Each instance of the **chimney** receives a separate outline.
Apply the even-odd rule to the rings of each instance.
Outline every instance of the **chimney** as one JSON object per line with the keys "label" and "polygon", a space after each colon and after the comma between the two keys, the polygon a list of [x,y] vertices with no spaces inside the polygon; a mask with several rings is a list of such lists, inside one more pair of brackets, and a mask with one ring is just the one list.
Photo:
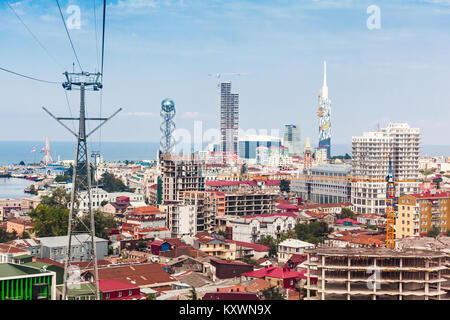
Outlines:
{"label": "chimney", "polygon": [[237,287],[236,292],[239,292],[239,288],[238,289]]}

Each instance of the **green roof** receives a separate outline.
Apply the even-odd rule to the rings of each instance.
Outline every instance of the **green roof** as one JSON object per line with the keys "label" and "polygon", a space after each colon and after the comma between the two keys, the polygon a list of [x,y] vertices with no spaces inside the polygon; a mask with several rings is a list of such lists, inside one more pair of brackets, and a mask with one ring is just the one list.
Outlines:
{"label": "green roof", "polygon": [[8,263],[1,263],[0,266],[0,278],[7,277],[21,276],[24,275],[39,274],[40,272],[38,269],[21,265],[17,265]]}
{"label": "green roof", "polygon": [[22,254],[24,255],[14,256],[14,259],[22,259],[29,258],[33,258],[33,256],[28,254]]}

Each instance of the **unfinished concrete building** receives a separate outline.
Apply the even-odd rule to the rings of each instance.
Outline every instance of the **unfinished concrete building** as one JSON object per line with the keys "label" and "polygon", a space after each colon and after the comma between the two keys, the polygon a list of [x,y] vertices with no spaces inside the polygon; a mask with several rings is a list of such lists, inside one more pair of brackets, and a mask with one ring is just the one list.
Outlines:
{"label": "unfinished concrete building", "polygon": [[203,162],[193,155],[183,155],[163,154],[160,158],[160,163],[162,175],[162,187],[163,203],[171,203],[179,200],[179,191],[199,191],[204,190],[204,179],[202,175],[203,166]]}
{"label": "unfinished concrete building", "polygon": [[199,232],[204,231],[213,232],[215,227],[215,221],[217,216],[223,216],[225,211],[225,197],[223,193],[212,191],[180,191],[179,196],[180,200],[186,205],[191,205],[195,208],[196,222],[196,231]]}
{"label": "unfinished concrete building", "polygon": [[[305,250],[308,257],[307,263],[307,299],[328,300],[438,300],[445,299],[446,292],[441,284],[447,280],[442,276],[448,267],[446,263],[447,257],[446,253],[423,250],[394,250],[386,248],[342,248],[320,247],[318,248]],[[312,284],[311,278],[317,278],[317,284]]]}
{"label": "unfinished concrete building", "polygon": [[273,192],[267,191],[258,191],[250,193],[243,192],[225,193],[225,215],[242,216],[264,214],[271,214],[275,212],[275,208],[276,200],[279,196],[279,194]]}

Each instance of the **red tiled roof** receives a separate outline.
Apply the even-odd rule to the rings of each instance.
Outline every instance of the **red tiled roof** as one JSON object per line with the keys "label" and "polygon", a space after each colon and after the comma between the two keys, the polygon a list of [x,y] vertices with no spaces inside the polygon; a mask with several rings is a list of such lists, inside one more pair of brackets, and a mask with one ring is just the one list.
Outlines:
{"label": "red tiled roof", "polygon": [[361,224],[361,223],[355,220],[348,218],[344,218],[346,219],[342,219],[336,220],[335,224],[344,224],[342,223],[347,222],[355,224]]}
{"label": "red tiled roof", "polygon": [[252,271],[242,274],[244,276],[256,278],[263,278],[267,276],[280,279],[298,278],[302,278],[302,273],[295,271],[288,269],[290,268],[272,267],[266,267],[268,268],[263,268],[258,270]]}
{"label": "red tiled roof", "polygon": [[133,211],[129,214],[142,215],[155,214],[159,214],[164,213],[157,208],[153,206],[143,206],[145,207],[140,207],[133,209]]}
{"label": "red tiled roof", "polygon": [[134,284],[138,286],[144,286],[155,285],[165,283],[176,282],[177,280],[171,276],[164,270],[160,264],[154,263],[142,263],[140,264],[111,266],[98,269],[99,279],[117,280],[122,282]]}
{"label": "red tiled roof", "polygon": [[419,199],[428,199],[445,198],[449,198],[450,196],[450,192],[438,192],[434,193],[428,192],[423,192],[425,193],[413,194],[409,194],[412,196]]}
{"label": "red tiled roof", "polygon": [[123,290],[128,290],[135,289],[139,288],[139,287],[133,284],[120,281],[116,280],[103,279],[99,279],[99,288],[103,293],[112,292]]}
{"label": "red tiled roof", "polygon": [[238,261],[226,260],[214,259],[209,260],[218,264],[226,265],[230,265],[247,266],[252,266],[243,262]]}

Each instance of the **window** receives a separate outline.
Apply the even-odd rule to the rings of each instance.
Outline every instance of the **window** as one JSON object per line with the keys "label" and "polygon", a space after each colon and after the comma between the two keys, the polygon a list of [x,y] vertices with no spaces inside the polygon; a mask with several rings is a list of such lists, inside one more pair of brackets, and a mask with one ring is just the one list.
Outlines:
{"label": "window", "polygon": [[106,293],[106,299],[109,299],[110,298],[110,294],[108,293]]}
{"label": "window", "polygon": [[132,294],[132,290],[129,290],[128,293],[129,296],[133,295]]}
{"label": "window", "polygon": [[122,292],[120,292],[122,291],[118,292],[118,297],[122,297]]}

